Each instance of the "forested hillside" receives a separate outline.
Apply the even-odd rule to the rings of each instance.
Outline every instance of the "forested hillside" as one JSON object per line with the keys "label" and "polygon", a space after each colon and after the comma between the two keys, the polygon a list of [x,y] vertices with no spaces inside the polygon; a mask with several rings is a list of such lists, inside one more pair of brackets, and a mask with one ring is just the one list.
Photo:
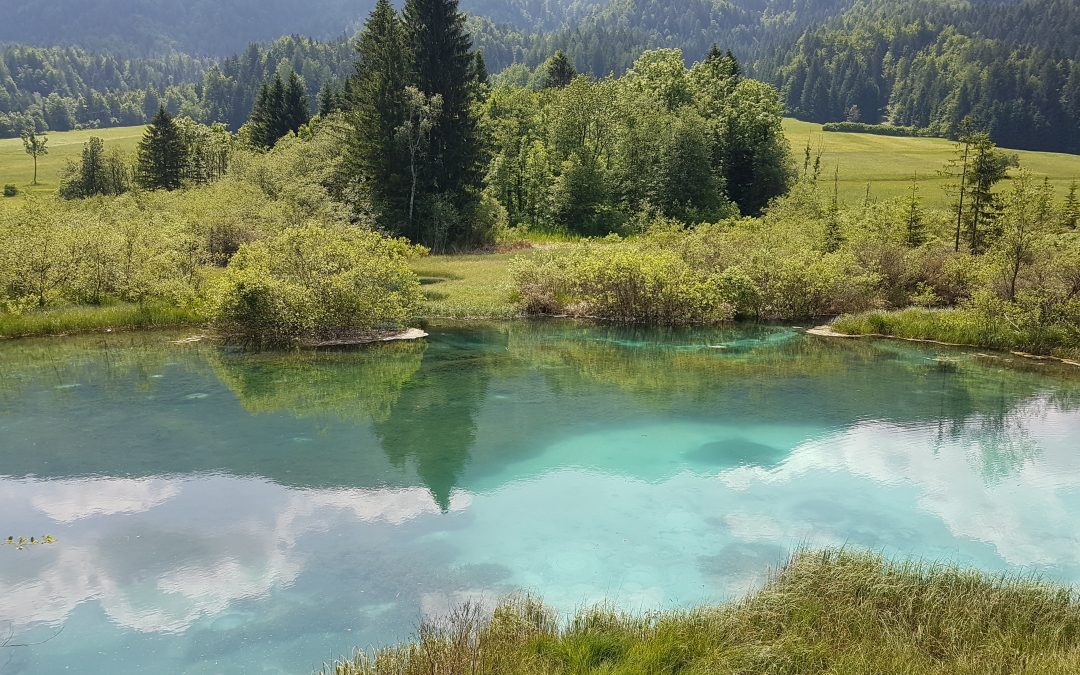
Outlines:
{"label": "forested hillside", "polygon": [[[502,81],[536,84],[536,70],[557,51],[563,52],[577,71],[599,77],[626,72],[645,49],[679,47],[689,62],[699,59],[715,44],[737,56],[745,73],[780,87],[788,114],[811,121],[849,121],[917,127],[930,134],[955,137],[966,129],[985,129],[1001,146],[1080,153],[1080,4],[1067,0],[687,0],[675,3],[664,0],[467,0],[461,7],[469,16],[467,27],[491,74],[506,71]],[[301,13],[274,10],[286,0],[254,4],[249,0],[167,6],[157,0],[142,0],[121,12],[116,0],[83,3],[62,0],[48,7],[23,5],[0,28],[0,40],[84,47],[5,48],[0,59],[0,135],[10,136],[28,125],[55,130],[145,122],[162,101],[170,112],[206,122],[223,121],[235,130],[249,116],[259,85],[274,75],[300,74],[314,111],[324,85],[340,89],[355,60],[351,37],[374,3],[369,0],[312,0]],[[285,33],[311,36],[277,38]]]}
{"label": "forested hillside", "polygon": [[[243,50],[248,43],[270,41],[285,35],[303,35],[318,39],[331,39],[354,34],[375,4],[375,0],[307,0],[299,10],[294,0],[188,0],[184,2],[165,2],[161,0],[55,0],[33,3],[20,1],[5,4],[3,20],[0,24],[0,42],[20,43],[41,46],[75,46],[129,56],[154,56],[173,51],[223,57]],[[582,16],[606,0],[466,0],[460,4],[462,11],[531,32],[553,30]]]}
{"label": "forested hillside", "polygon": [[986,129],[999,144],[1020,148],[1080,152],[1080,40],[1080,5],[1062,0],[1028,0],[1022,3],[969,3],[953,6],[930,0],[913,0],[907,3],[877,2],[859,6],[822,27],[806,32],[791,46],[758,59],[756,72],[781,86],[789,112],[801,118],[816,121],[846,120],[920,127],[941,135],[956,136],[966,127]]}
{"label": "forested hillside", "polygon": [[11,47],[0,51],[0,137],[17,135],[23,129],[63,131],[74,129],[141,124],[147,122],[162,103],[170,113],[208,122],[225,122],[235,131],[249,116],[260,84],[277,74],[298,73],[307,87],[309,100],[315,103],[323,83],[342,81],[351,71],[355,52],[347,39],[323,42],[301,37],[285,37],[264,45],[249,45],[241,54],[218,60],[175,55],[159,58],[125,58],[73,48],[45,48]]}

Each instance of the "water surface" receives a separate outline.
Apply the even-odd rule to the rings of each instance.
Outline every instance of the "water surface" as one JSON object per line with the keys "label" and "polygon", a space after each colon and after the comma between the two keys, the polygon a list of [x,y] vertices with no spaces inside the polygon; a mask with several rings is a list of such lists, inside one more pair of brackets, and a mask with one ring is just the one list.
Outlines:
{"label": "water surface", "polygon": [[563,612],[604,598],[630,610],[676,607],[729,598],[752,588],[795,546],[850,545],[902,556],[949,560],[990,570],[1021,569],[1080,583],[1080,370],[908,343],[827,340],[780,326],[661,331],[554,323],[435,326],[426,342],[310,354],[240,354],[205,345],[173,345],[163,333],[0,343],[0,535],[52,534],[58,543],[21,550],[0,546],[0,641],[32,645],[0,649],[0,673],[169,673],[305,672],[355,647],[406,638],[421,619],[468,599],[492,600],[516,590],[534,591]]}

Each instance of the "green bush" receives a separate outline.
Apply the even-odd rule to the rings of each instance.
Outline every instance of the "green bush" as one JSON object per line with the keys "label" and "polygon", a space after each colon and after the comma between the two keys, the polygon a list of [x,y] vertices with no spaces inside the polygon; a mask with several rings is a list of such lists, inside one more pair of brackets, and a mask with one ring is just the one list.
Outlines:
{"label": "green bush", "polygon": [[3,193],[4,197],[15,197],[18,193],[17,187],[13,184],[5,184],[3,189]]}
{"label": "green bush", "polygon": [[874,124],[858,122],[831,122],[823,125],[822,130],[828,132],[866,133],[870,134],[901,137],[933,137],[938,136],[930,130],[913,126],[901,126],[882,124]]}
{"label": "green bush", "polygon": [[558,253],[513,261],[511,272],[524,306],[529,313],[558,314],[607,319],[628,323],[667,325],[722,322],[734,318],[734,309],[723,294],[720,279],[695,269],[674,253],[653,250],[625,243],[591,245],[566,253]]}
{"label": "green bush", "polygon": [[219,281],[212,312],[215,327],[223,334],[250,346],[275,347],[301,342],[351,338],[362,332],[401,327],[416,311],[422,298],[418,279],[408,266],[408,258],[423,251],[400,240],[389,239],[367,229],[311,226],[288,229],[272,239],[242,245]]}

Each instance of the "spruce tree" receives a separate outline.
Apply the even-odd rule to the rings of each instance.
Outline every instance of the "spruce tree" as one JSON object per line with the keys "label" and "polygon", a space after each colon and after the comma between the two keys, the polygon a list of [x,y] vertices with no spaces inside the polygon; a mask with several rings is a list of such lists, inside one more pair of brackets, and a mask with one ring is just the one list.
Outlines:
{"label": "spruce tree", "polygon": [[102,139],[92,136],[85,145],[82,152],[80,177],[82,197],[109,193],[109,183],[105,166],[104,147]]}
{"label": "spruce tree", "polygon": [[268,148],[274,141],[270,137],[272,130],[273,123],[272,119],[273,113],[270,102],[268,85],[264,82],[260,85],[251,114],[248,121],[248,126],[250,133],[250,139],[253,145],[263,148]]}
{"label": "spruce tree", "polygon": [[[260,87],[249,120],[251,140],[254,145],[266,149],[273,147],[280,138],[290,131],[290,122],[286,115],[286,98],[287,94],[284,82],[277,73],[270,83],[263,83]],[[306,108],[306,93],[302,99]]]}
{"label": "spruce tree", "polygon": [[329,81],[324,82],[317,95],[318,112],[321,117],[325,117],[341,109],[341,105],[339,99],[338,91]]}
{"label": "spruce tree", "polygon": [[559,50],[543,65],[544,70],[541,85],[542,88],[561,88],[566,86],[579,74],[563,51]]}
{"label": "spruce tree", "polygon": [[268,128],[267,147],[271,147],[283,136],[288,132],[288,125],[284,115],[286,89],[280,74],[276,74],[268,89],[268,115],[269,123]]}
{"label": "spruce tree", "polygon": [[303,125],[307,124],[310,118],[310,111],[307,92],[302,79],[294,71],[290,76],[284,94],[284,99],[281,114],[283,118],[282,125],[286,130],[282,135],[289,132],[297,132]]}
{"label": "spruce tree", "polygon": [[137,158],[137,180],[140,186],[148,190],[160,189],[171,190],[178,189],[181,185],[185,162],[185,148],[176,122],[166,111],[164,106],[160,106],[138,147]]}
{"label": "spruce tree", "polygon": [[1069,229],[1075,230],[1080,222],[1080,198],[1078,198],[1078,181],[1074,179],[1070,184],[1069,188],[1064,201],[1062,212],[1064,226]]}
{"label": "spruce tree", "polygon": [[918,195],[918,183],[917,174],[913,178],[906,225],[906,241],[909,247],[913,248],[917,248],[923,245],[926,240],[925,227],[923,220],[922,212]]}
{"label": "spruce tree", "polygon": [[355,130],[347,147],[347,163],[352,173],[364,178],[369,187],[369,197],[380,225],[389,231],[416,237],[407,220],[407,205],[411,182],[408,175],[406,154],[400,142],[398,131],[405,123],[405,100],[409,60],[404,29],[401,20],[388,0],[379,0],[369,16],[357,43],[357,58],[354,75],[346,83],[342,96],[350,96]]}
{"label": "spruce tree", "polygon": [[834,174],[834,188],[832,198],[826,213],[826,225],[823,249],[824,253],[833,253],[839,251],[843,244],[844,240],[840,218],[840,209],[838,195],[838,184],[839,166],[837,165]]}
{"label": "spruce tree", "polygon": [[465,28],[465,15],[458,10],[458,0],[407,0],[403,12],[405,31],[412,58],[411,84],[428,96],[441,96],[443,109],[431,131],[429,157],[420,182],[430,204],[440,204],[439,214],[446,213],[445,204],[450,204],[460,216],[440,223],[432,227],[448,227],[445,237],[451,244],[467,240],[470,234],[468,218],[461,216],[469,211],[481,185],[483,157],[478,135],[478,123],[473,111],[474,93],[472,74],[474,61],[471,39]]}

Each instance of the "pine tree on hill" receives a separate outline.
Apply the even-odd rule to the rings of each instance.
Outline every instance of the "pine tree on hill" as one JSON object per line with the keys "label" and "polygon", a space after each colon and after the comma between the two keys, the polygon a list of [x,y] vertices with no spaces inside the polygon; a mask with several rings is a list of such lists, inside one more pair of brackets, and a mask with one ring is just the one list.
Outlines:
{"label": "pine tree on hill", "polygon": [[307,92],[302,80],[294,71],[290,76],[284,95],[282,114],[282,125],[287,130],[282,134],[290,132],[297,132],[303,125],[307,124],[310,118],[310,113]]}
{"label": "pine tree on hill", "polygon": [[185,158],[185,150],[179,129],[171,115],[167,113],[164,106],[160,106],[139,144],[137,156],[137,178],[139,185],[148,190],[164,189],[173,190],[181,187]]}
{"label": "pine tree on hill", "polygon": [[352,174],[364,177],[369,187],[370,198],[380,225],[389,231],[405,234],[409,179],[406,173],[406,157],[398,141],[398,130],[405,122],[405,92],[408,81],[408,67],[409,59],[404,28],[400,18],[388,0],[380,0],[366,22],[356,46],[358,56],[353,77],[346,81],[341,95],[352,110],[355,129],[347,148],[347,164]]}
{"label": "pine tree on hill", "polygon": [[566,86],[579,74],[563,51],[559,50],[543,65],[544,71],[541,86],[544,88],[561,88]]}
{"label": "pine tree on hill", "polygon": [[478,125],[472,107],[474,96],[471,74],[474,62],[471,39],[465,28],[465,15],[458,10],[458,0],[407,0],[403,12],[405,31],[412,56],[412,84],[428,96],[441,96],[443,109],[431,131],[429,157],[421,180],[424,192],[434,208],[432,222],[439,221],[434,227],[443,228],[446,241],[454,242],[468,239],[468,218],[452,217],[445,223],[442,214],[449,213],[444,207],[448,204],[460,214],[471,206],[471,200],[480,187],[482,176],[482,149],[478,140]]}

